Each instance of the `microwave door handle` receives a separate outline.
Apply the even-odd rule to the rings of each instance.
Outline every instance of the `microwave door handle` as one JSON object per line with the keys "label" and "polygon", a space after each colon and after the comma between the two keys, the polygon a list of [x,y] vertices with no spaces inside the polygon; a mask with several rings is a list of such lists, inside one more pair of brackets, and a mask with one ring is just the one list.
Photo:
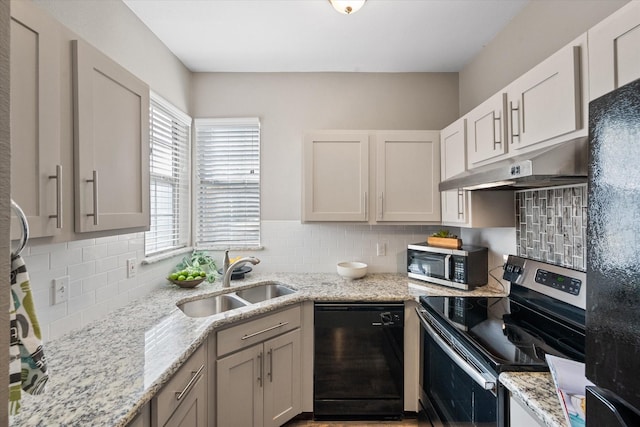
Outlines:
{"label": "microwave door handle", "polygon": [[454,350],[437,334],[428,322],[424,319],[420,309],[416,308],[415,309],[422,325],[430,336],[453,362],[468,375],[481,387],[485,390],[495,391],[496,387],[496,379],[491,374],[479,371],[468,363]]}
{"label": "microwave door handle", "polygon": [[450,269],[451,254],[447,254],[444,259],[444,278],[447,280],[451,280],[451,267]]}

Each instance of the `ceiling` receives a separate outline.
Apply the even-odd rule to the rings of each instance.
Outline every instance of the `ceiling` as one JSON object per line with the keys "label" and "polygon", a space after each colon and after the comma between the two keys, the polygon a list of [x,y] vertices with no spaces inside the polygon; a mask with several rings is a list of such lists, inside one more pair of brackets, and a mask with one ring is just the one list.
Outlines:
{"label": "ceiling", "polygon": [[526,5],[529,0],[369,0],[359,12],[346,16],[335,11],[327,0],[122,0],[139,18],[191,71],[199,72],[458,72]]}

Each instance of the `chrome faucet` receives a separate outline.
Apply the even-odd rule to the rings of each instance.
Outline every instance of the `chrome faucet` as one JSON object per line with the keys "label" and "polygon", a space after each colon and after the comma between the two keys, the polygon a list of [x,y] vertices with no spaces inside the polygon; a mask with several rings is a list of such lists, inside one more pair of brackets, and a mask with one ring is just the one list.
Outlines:
{"label": "chrome faucet", "polygon": [[260,263],[260,259],[253,257],[244,257],[232,263],[223,274],[223,279],[222,288],[230,288],[230,279],[234,269],[237,264],[245,262],[249,262],[254,265]]}

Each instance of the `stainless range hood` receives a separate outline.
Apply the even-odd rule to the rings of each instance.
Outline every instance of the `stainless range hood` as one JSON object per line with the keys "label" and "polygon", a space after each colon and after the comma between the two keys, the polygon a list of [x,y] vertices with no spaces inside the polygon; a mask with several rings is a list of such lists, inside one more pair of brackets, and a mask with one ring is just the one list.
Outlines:
{"label": "stainless range hood", "polygon": [[588,163],[588,141],[586,137],[564,142],[555,146],[519,155],[509,159],[473,169],[462,173],[440,183],[439,190],[444,191],[457,189],[476,190],[524,189],[577,184],[587,182]]}

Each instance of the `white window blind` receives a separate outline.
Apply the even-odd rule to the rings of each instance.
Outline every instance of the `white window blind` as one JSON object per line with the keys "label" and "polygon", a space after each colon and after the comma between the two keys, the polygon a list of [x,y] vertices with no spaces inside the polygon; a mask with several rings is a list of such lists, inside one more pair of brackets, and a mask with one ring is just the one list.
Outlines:
{"label": "white window blind", "polygon": [[152,96],[150,107],[150,186],[151,222],[150,231],[145,233],[145,256],[153,255],[187,246],[189,242],[190,170],[190,141],[191,119],[157,96]]}
{"label": "white window blind", "polygon": [[260,243],[260,124],[257,118],[250,119],[196,119],[196,169],[195,190],[196,212],[195,216],[196,246],[206,248],[223,248],[232,247],[241,248],[258,247]]}

